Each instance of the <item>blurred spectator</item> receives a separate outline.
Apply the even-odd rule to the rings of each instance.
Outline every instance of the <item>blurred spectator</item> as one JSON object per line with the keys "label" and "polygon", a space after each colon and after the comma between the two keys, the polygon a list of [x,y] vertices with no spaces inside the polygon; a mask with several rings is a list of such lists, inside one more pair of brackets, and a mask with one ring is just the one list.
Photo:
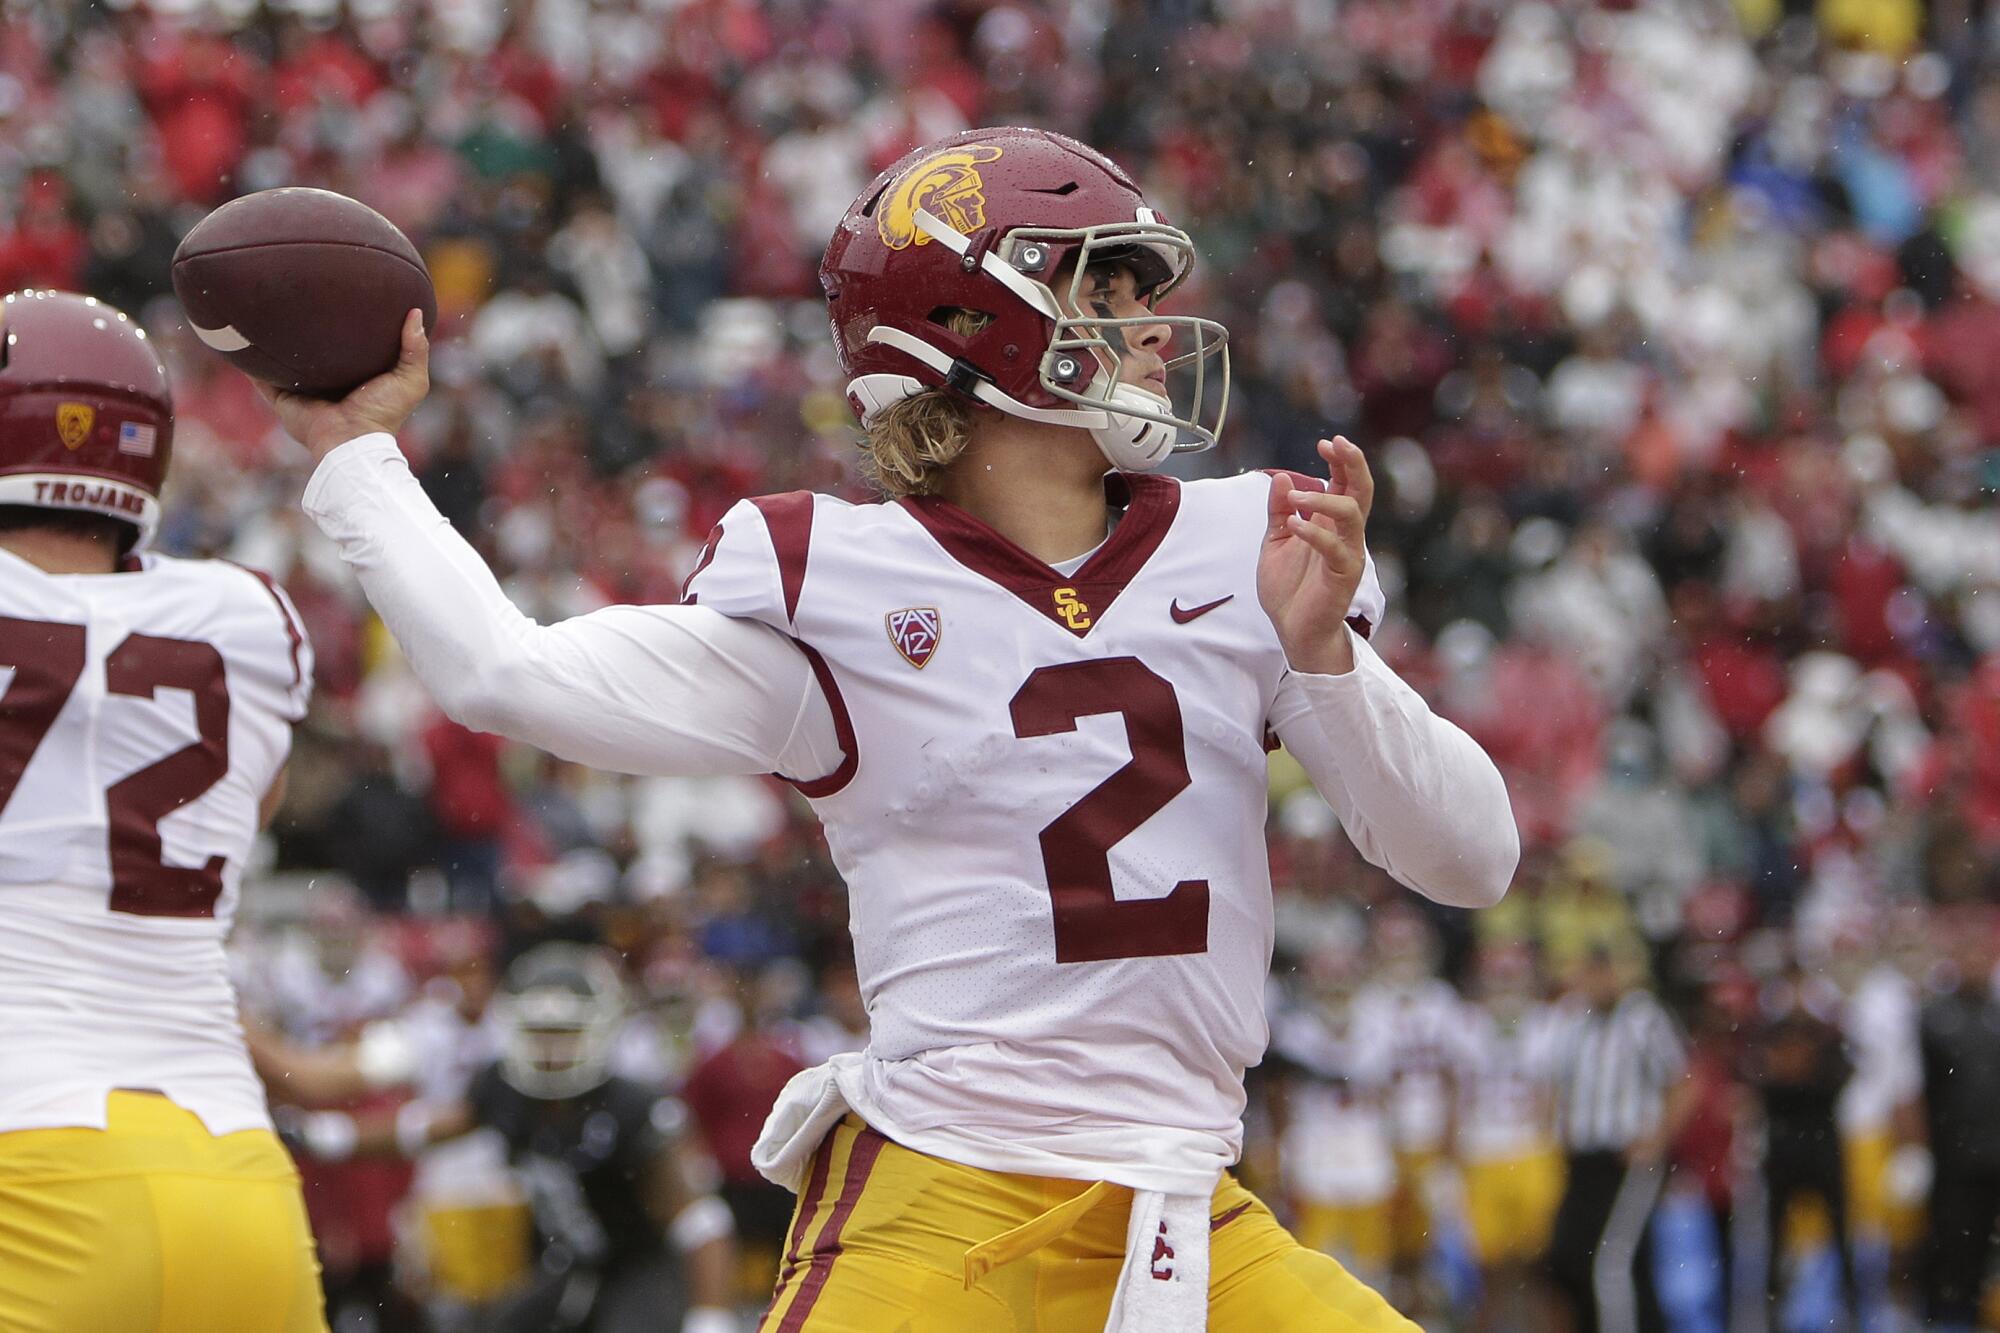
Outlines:
{"label": "blurred spectator", "polygon": [[440,832],[439,863],[449,884],[454,911],[490,912],[498,900],[503,853],[502,841],[513,813],[513,799],[499,768],[504,742],[492,734],[473,732],[440,715],[423,732],[423,742],[432,772],[430,804],[432,818]]}
{"label": "blurred spectator", "polygon": [[431,855],[432,814],[422,799],[404,790],[397,780],[386,749],[357,739],[349,744],[352,750],[350,782],[326,813],[326,822],[334,828],[367,831],[366,836],[335,839],[328,849],[330,863],[349,877],[376,910],[397,911],[407,907],[407,889],[412,872]]}
{"label": "blurred spectator", "polygon": [[1794,967],[1774,986],[1766,1001],[1767,1017],[1747,1046],[1744,1080],[1761,1102],[1764,1136],[1763,1173],[1767,1211],[1766,1287],[1773,1320],[1780,1319],[1787,1275],[1784,1260],[1794,1205],[1810,1196],[1827,1209],[1847,1317],[1858,1317],[1853,1250],[1850,1241],[1845,1169],[1836,1117],[1838,1104],[1853,1068],[1844,1048],[1841,1033],[1828,1014],[1838,997],[1830,982],[1816,982]]}
{"label": "blurred spectator", "polygon": [[722,1175],[721,1195],[735,1218],[739,1242],[763,1261],[764,1287],[777,1266],[794,1203],[791,1192],[766,1180],[751,1164],[750,1151],[780,1090],[804,1065],[776,1030],[781,1013],[770,1007],[771,989],[748,971],[739,972],[738,993],[742,1024],[738,1033],[690,1070],[681,1092]]}
{"label": "blurred spectator", "polygon": [[1948,988],[1924,1005],[1919,1033],[1923,1091],[1920,1116],[1914,1117],[1932,1160],[1928,1225],[1926,1316],[1932,1328],[1969,1330],[1979,1324],[1995,1224],[2000,1218],[2000,1126],[1992,1114],[2000,1102],[2000,999],[1995,992],[1995,924],[1986,912],[1974,909],[1952,914],[1943,941],[1952,970]]}
{"label": "blurred spectator", "polygon": [[862,1050],[868,1042],[868,1017],[863,1001],[853,960],[845,956],[832,959],[820,969],[814,989],[820,1011],[800,1025],[797,1042],[801,1063],[808,1067],[823,1063],[837,1054]]}

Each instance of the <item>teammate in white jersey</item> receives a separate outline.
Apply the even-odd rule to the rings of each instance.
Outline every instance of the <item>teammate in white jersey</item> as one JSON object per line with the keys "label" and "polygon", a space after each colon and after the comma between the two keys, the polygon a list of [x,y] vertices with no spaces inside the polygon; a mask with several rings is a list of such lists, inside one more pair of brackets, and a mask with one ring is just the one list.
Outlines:
{"label": "teammate in white jersey", "polygon": [[305,713],[311,656],[293,607],[266,577],[224,562],[168,559],[146,551],[171,450],[172,410],[164,367],[139,328],[113,308],[62,292],[21,292],[0,305],[0,893],[0,1327],[12,1333],[224,1329],[276,1333],[323,1328],[317,1268],[294,1167],[277,1141],[244,1046],[223,947],[252,841],[280,792],[293,723]]}
{"label": "teammate in white jersey", "polygon": [[[524,618],[414,484],[392,437],[427,388],[421,325],[406,326],[403,364],[337,405],[272,395],[288,427],[321,461],[304,498],[447,713],[587,763],[651,774],[780,772],[812,799],[847,883],[871,1044],[795,1080],[768,1123],[758,1164],[801,1196],[769,1329],[1196,1328],[1408,1327],[1375,1294],[1289,1237],[1225,1171],[1240,1151],[1243,1069],[1262,1055],[1273,911],[1264,843],[1267,737],[1294,751],[1363,853],[1424,893],[1461,906],[1495,902],[1510,881],[1518,845],[1503,783],[1488,758],[1393,674],[1346,621],[1380,615],[1363,544],[1373,482],[1357,447],[1324,442],[1332,486],[1258,474],[1186,484],[1149,473],[1182,445],[1213,442],[1226,398],[1225,332],[1214,322],[1157,308],[1188,273],[1194,251],[1117,166],[1084,145],[1038,130],[984,128],[917,150],[874,183],[842,220],[821,269],[833,330],[885,503],[859,505],[800,492],[739,503],[708,543],[680,607],[614,607],[546,628]],[[1189,406],[1169,396],[1169,373],[1195,379]]]}
{"label": "teammate in white jersey", "polygon": [[1359,940],[1331,939],[1304,959],[1300,1000],[1274,1016],[1270,1064],[1280,1076],[1273,1083],[1272,1108],[1294,1231],[1306,1246],[1334,1255],[1370,1284],[1388,1281],[1394,1251],[1394,1208],[1397,1168],[1389,1107],[1390,1069],[1380,1031],[1357,1021],[1355,1001],[1367,972],[1365,949]]}
{"label": "teammate in white jersey", "polygon": [[1437,974],[1439,954],[1433,931],[1412,907],[1394,903],[1375,912],[1376,974],[1356,999],[1356,1023],[1383,1053],[1398,1182],[1394,1213],[1394,1262],[1400,1277],[1415,1288],[1435,1248],[1431,1201],[1450,1146],[1453,1090],[1453,1054],[1468,1008],[1456,989]]}
{"label": "teammate in white jersey", "polygon": [[1535,958],[1527,944],[1506,942],[1481,945],[1475,967],[1475,1003],[1462,1006],[1454,1032],[1455,1152],[1464,1180],[1465,1207],[1475,1252],[1484,1273],[1479,1327],[1489,1329],[1532,1327],[1539,1321],[1530,1313],[1529,1274],[1546,1252],[1563,1186],[1563,1163],[1557,1138],[1553,1081],[1556,1032],[1554,1009],[1539,998]]}

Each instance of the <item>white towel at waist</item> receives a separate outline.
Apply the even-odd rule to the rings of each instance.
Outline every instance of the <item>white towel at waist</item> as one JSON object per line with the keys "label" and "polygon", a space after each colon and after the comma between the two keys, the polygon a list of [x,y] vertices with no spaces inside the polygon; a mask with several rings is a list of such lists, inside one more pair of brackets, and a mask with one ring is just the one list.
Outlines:
{"label": "white towel at waist", "polygon": [[[1087,1162],[1000,1142],[981,1142],[978,1136],[951,1135],[941,1152],[923,1141],[940,1139],[939,1130],[910,1135],[899,1133],[892,1116],[875,1113],[865,1089],[865,1055],[850,1052],[793,1077],[781,1093],[752,1152],[752,1161],[763,1176],[798,1193],[824,1136],[851,1110],[888,1138],[910,1148],[981,1169],[1073,1179],[1097,1179]],[[1224,1163],[1217,1163],[1204,1189],[1169,1191],[1135,1185],[1127,1231],[1126,1252],[1105,1333],[1199,1333],[1206,1328],[1210,1203]],[[1051,1229],[1032,1222],[1008,1234],[1022,1237],[1021,1245],[975,1246],[966,1264],[968,1286],[996,1263],[1010,1262],[1055,1239],[1067,1226]]]}

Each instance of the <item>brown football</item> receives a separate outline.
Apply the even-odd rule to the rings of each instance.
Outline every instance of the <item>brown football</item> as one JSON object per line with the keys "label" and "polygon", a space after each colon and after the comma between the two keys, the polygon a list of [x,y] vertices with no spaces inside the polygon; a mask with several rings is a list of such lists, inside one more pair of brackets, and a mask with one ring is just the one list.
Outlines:
{"label": "brown football", "polygon": [[297,392],[334,399],[396,364],[402,320],[411,308],[421,308],[427,332],[436,324],[435,292],[423,259],[405,235],[385,217],[352,198],[316,188],[279,188],[243,196],[209,213],[180,243],[172,264],[173,286],[198,337],[249,375]]}

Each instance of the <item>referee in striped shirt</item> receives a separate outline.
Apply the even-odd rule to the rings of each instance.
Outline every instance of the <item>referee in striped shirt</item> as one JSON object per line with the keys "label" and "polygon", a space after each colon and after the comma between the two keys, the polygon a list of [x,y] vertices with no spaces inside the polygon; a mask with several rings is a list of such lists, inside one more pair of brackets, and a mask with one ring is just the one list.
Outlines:
{"label": "referee in striped shirt", "polygon": [[1592,950],[1578,968],[1571,995],[1564,1001],[1555,1072],[1568,1172],[1549,1250],[1550,1277],[1571,1311],[1573,1333],[1652,1333],[1665,1327],[1650,1269],[1650,1220],[1664,1180],[1666,1154],[1694,1107],[1684,1044],[1675,1022],[1639,978],[1645,968],[1601,946]]}

